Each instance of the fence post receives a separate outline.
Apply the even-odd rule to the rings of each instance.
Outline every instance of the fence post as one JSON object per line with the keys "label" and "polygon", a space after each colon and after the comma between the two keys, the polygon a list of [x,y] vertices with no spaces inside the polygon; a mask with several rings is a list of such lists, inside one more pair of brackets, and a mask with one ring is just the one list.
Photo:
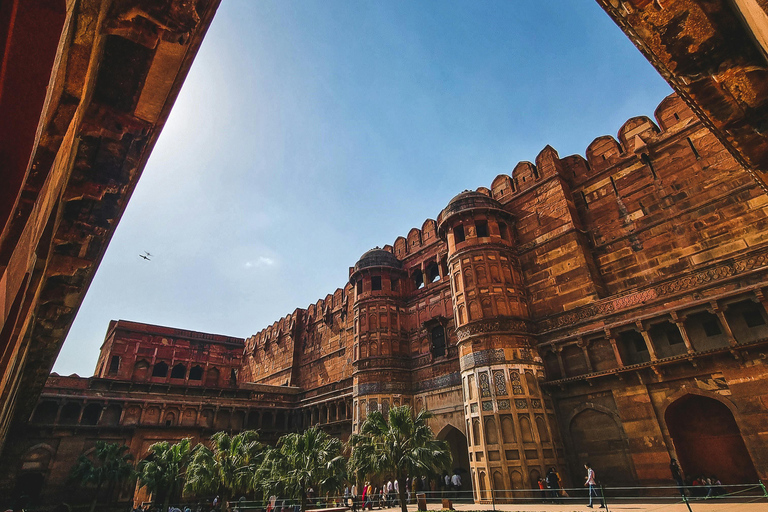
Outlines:
{"label": "fence post", "polygon": [[602,503],[604,507],[606,512],[610,512],[609,511],[606,498],[605,488],[603,484],[600,485],[601,491],[601,495]]}
{"label": "fence post", "polygon": [[495,506],[495,502],[494,489],[491,489],[491,495],[493,510],[495,512],[496,510]]}
{"label": "fence post", "polygon": [[768,492],[766,489],[766,487],[762,481],[763,480],[759,480],[759,484],[763,492],[764,496],[764,497],[768,498]]}
{"label": "fence post", "polygon": [[688,498],[683,492],[682,497],[683,501],[686,505],[688,509],[689,512],[693,512],[692,511]]}

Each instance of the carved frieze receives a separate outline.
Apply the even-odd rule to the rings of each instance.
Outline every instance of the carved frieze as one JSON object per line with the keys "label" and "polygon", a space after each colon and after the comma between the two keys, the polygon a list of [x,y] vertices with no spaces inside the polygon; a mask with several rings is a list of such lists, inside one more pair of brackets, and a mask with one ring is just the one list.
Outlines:
{"label": "carved frieze", "polygon": [[459,342],[463,341],[472,336],[476,335],[501,332],[506,333],[512,332],[526,334],[532,334],[535,332],[534,327],[531,323],[521,319],[511,318],[493,318],[495,319],[484,320],[473,322],[461,327],[456,330],[456,335]]}
{"label": "carved frieze", "polygon": [[423,380],[416,383],[414,387],[416,392],[423,392],[457,386],[461,386],[461,376],[459,372],[453,372],[451,373],[430,379]]}
{"label": "carved frieze", "polygon": [[593,317],[610,314],[651,301],[664,296],[689,290],[743,273],[768,266],[768,248],[738,260],[725,263],[687,274],[640,291],[612,299],[608,299],[582,307],[553,318],[545,319],[537,323],[539,332],[544,332],[572,325]]}
{"label": "carved frieze", "polygon": [[410,393],[411,391],[409,383],[405,382],[373,382],[369,383],[363,383],[353,387],[353,394],[356,396],[368,395],[372,394],[393,393],[401,394],[406,393]]}
{"label": "carved frieze", "polygon": [[492,350],[488,350],[470,353],[460,358],[460,368],[463,370],[477,366],[486,366],[492,363],[503,363],[507,361],[503,349],[496,349]]}

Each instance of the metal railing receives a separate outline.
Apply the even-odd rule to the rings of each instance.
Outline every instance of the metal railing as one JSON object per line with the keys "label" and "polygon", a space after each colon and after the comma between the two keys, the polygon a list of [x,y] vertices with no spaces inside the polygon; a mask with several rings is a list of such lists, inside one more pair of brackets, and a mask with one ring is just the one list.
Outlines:
{"label": "metal railing", "polygon": [[[685,505],[689,512],[696,512],[697,504],[717,502],[734,504],[745,503],[768,503],[768,491],[761,481],[754,484],[740,484],[713,486],[596,486],[592,498],[594,508],[604,507],[609,512],[611,506],[632,503],[655,505],[651,510],[660,511]],[[441,510],[445,500],[450,500],[451,504],[462,505],[472,504],[479,509],[496,510],[497,505],[505,509],[505,505],[528,504],[572,504],[582,506],[589,504],[589,489],[585,487],[556,489],[540,488],[493,490],[488,489],[472,490],[446,490],[409,492],[406,496],[409,505],[425,506],[430,510]],[[171,505],[183,512],[188,506],[191,512],[231,511],[236,512],[299,512],[300,504],[298,499],[277,497],[273,500],[234,500],[214,508],[209,500],[202,502],[198,500]],[[359,511],[395,508],[400,509],[399,496],[375,494],[372,499],[348,495],[331,495],[307,498],[307,510],[344,509]]]}

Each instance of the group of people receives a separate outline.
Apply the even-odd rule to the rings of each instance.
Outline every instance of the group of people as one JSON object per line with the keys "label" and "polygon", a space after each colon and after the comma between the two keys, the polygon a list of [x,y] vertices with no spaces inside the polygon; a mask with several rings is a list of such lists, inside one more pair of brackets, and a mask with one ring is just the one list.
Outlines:
{"label": "group of people", "polygon": [[550,467],[546,475],[538,480],[538,484],[544,502],[550,501],[554,503],[561,503],[561,497],[568,496],[566,491],[561,486],[560,476],[555,467]]}
{"label": "group of people", "polygon": [[[396,506],[399,502],[400,484],[396,478],[390,478],[380,486],[366,481],[359,491],[355,485],[345,487],[343,502],[354,510],[371,510],[375,507],[380,508],[388,508]],[[446,472],[441,476],[432,480],[424,476],[405,479],[404,488],[407,503],[413,503],[417,493],[430,492],[433,498],[437,493],[444,498],[459,498],[462,487],[462,478],[458,468],[451,476]]]}
{"label": "group of people", "polygon": [[670,471],[682,495],[690,494],[691,497],[701,497],[706,498],[724,495],[725,491],[720,480],[714,475],[707,476],[701,475],[694,477],[683,478],[683,473],[676,459],[672,458],[670,464]]}

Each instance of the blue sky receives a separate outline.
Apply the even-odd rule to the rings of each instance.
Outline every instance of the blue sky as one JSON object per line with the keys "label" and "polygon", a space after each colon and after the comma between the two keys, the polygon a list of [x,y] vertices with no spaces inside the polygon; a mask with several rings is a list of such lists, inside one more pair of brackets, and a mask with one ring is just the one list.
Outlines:
{"label": "blue sky", "polygon": [[[594,1],[354,1],[223,0],[167,123],[80,310],[53,370],[63,374],[91,375],[110,319],[124,319],[246,338],[298,307],[305,307],[346,284],[348,269],[365,250],[390,243],[439,213],[451,197],[465,189],[489,186],[496,174],[509,173],[520,160],[532,160],[547,143],[562,155],[581,154],[595,137],[615,133],[628,117],[651,114],[671,89]],[[138,257],[145,249],[154,255],[150,262]]]}

